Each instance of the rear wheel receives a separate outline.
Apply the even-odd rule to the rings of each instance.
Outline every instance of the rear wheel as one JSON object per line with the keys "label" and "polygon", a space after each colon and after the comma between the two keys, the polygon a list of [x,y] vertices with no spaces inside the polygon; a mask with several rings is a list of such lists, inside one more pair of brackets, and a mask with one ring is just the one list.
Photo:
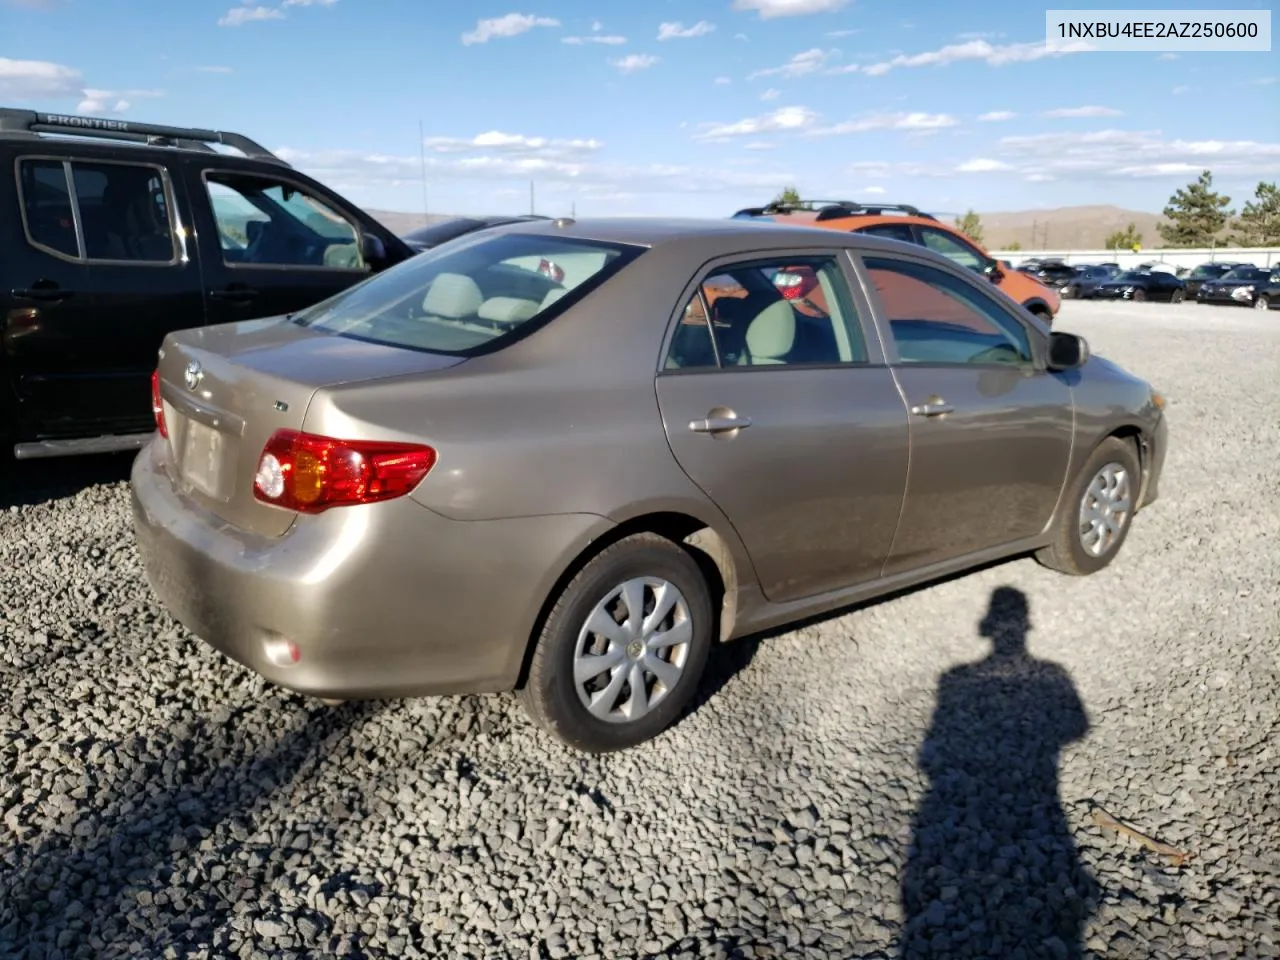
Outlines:
{"label": "rear wheel", "polygon": [[1184,298],[1184,291],[1181,289],[1175,289],[1172,293],[1170,298],[1172,303],[1181,303]]}
{"label": "rear wheel", "polygon": [[1264,310],[1264,311],[1270,309],[1270,298],[1265,294],[1260,294],[1257,298],[1254,304],[1255,309]]}
{"label": "rear wheel", "polygon": [[591,559],[560,593],[540,633],[520,700],[533,721],[571,747],[597,754],[631,747],[657,735],[678,717],[697,687],[709,653],[713,632],[713,605],[707,583],[695,559],[679,545],[655,534],[643,533],[624,538]]}
{"label": "rear wheel", "polygon": [[1141,479],[1141,467],[1136,453],[1130,442],[1110,436],[1096,448],[1071,486],[1070,499],[1064,501],[1050,544],[1036,553],[1036,559],[1046,567],[1071,575],[1087,575],[1097,572],[1110,564],[1127,538],[1137,500]]}
{"label": "rear wheel", "polygon": [[1136,302],[1146,301],[1146,294],[1145,290],[1138,288],[1133,291],[1132,296],[1132,300]]}

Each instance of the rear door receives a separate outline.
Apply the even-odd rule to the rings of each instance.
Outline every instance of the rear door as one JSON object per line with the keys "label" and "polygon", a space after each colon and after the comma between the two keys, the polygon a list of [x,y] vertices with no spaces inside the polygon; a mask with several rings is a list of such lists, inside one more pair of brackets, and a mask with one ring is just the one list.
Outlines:
{"label": "rear door", "polygon": [[890,549],[903,498],[908,456],[906,410],[872,335],[868,336],[839,251],[827,253],[777,253],[719,261],[705,268],[685,291],[656,387],[669,445],[683,470],[731,520],[748,551],[767,599],[782,603],[877,578]]}
{"label": "rear door", "polygon": [[1037,535],[1050,520],[1064,482],[1073,440],[1074,422],[1071,374],[1050,373],[1044,367],[1045,338],[981,280],[912,257],[879,254],[860,258],[868,295],[873,299],[892,368],[909,406],[911,458],[905,505],[885,573],[891,575],[963,557]]}
{"label": "rear door", "polygon": [[205,316],[209,325],[289,313],[317,303],[365,278],[372,271],[361,252],[361,230],[356,218],[321,196],[320,192],[282,170],[279,174],[192,161],[189,165],[187,179],[201,251],[206,292]]}

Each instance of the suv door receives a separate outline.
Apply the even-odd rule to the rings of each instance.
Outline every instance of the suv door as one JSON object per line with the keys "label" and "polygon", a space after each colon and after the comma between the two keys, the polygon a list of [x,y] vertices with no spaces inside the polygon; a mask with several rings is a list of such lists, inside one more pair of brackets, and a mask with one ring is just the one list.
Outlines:
{"label": "suv door", "polygon": [[1045,528],[1055,509],[1066,475],[1074,431],[1073,399],[1066,374],[1050,373],[1045,366],[1046,340],[990,287],[962,270],[951,270],[906,256],[876,254],[859,258],[868,295],[872,298],[891,367],[910,409],[910,473],[902,517],[886,567],[886,576],[968,556],[1035,536]]}
{"label": "suv door", "polygon": [[708,266],[684,291],[655,387],[671,450],[683,470],[730,519],[750,555],[763,593],[771,601],[784,602],[875,579],[887,557],[899,516],[906,479],[908,427],[903,402],[874,340],[864,329],[841,254],[808,252],[732,258]]}
{"label": "suv door", "polygon": [[201,322],[199,266],[188,261],[179,241],[173,190],[166,170],[160,164],[77,157],[22,155],[16,161],[22,240],[12,245],[14,278],[3,338],[23,422],[29,431],[44,437],[81,437],[107,433],[149,433],[153,427],[148,379],[165,332]]}
{"label": "suv door", "polygon": [[358,220],[323,197],[322,193],[289,174],[192,163],[188,180],[197,228],[204,267],[206,289],[205,318],[212,324],[284,314],[315,304],[367,277],[372,270],[362,251],[363,231]]}

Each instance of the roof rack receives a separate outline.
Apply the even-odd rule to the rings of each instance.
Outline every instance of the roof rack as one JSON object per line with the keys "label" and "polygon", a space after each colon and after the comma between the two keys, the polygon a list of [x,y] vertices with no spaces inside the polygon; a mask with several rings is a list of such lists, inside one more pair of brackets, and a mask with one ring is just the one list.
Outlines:
{"label": "roof rack", "polygon": [[7,108],[0,108],[0,133],[34,134],[47,133],[108,139],[157,146],[167,146],[215,153],[211,144],[221,144],[238,150],[249,158],[265,160],[288,166],[287,162],[253,140],[240,134],[228,132],[62,114]]}
{"label": "roof rack", "polygon": [[816,208],[817,222],[857,215],[879,215],[887,211],[898,211],[907,215],[936,220],[935,216],[924,212],[913,206],[905,204],[865,204],[848,200],[801,200],[796,202],[774,202],[761,207],[744,208],[733,215],[734,218],[754,217],[790,213],[800,211],[813,212]]}

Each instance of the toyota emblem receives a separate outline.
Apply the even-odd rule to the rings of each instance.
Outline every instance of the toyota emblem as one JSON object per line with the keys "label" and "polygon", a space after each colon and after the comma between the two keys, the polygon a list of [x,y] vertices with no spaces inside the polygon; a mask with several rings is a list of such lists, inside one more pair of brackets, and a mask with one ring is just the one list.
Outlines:
{"label": "toyota emblem", "polygon": [[201,366],[198,361],[193,360],[186,366],[184,374],[184,379],[186,387],[190,390],[195,390],[203,378],[203,371]]}

